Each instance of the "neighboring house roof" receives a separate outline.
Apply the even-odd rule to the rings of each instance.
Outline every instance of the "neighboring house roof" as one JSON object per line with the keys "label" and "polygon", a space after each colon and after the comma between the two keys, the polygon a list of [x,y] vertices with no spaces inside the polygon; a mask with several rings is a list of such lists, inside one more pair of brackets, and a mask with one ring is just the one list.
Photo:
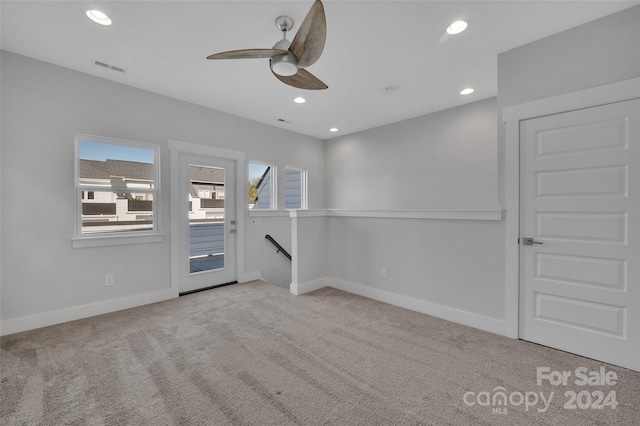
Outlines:
{"label": "neighboring house roof", "polygon": [[109,179],[113,176],[117,176],[129,179],[137,179],[154,181],[154,164],[107,159],[106,161],[85,160],[81,159],[79,163],[80,178],[95,179]]}
{"label": "neighboring house roof", "polygon": [[[153,181],[154,177],[154,165],[149,163],[145,163],[108,159],[104,161],[87,160],[81,159],[79,163],[80,178],[91,179],[110,179],[115,176],[124,178],[128,180],[136,179]],[[224,184],[224,170],[215,168],[192,166],[190,169],[190,180],[193,182]]]}
{"label": "neighboring house roof", "polygon": [[190,180],[193,182],[224,184],[224,169],[212,168],[208,167],[192,166],[190,168]]}

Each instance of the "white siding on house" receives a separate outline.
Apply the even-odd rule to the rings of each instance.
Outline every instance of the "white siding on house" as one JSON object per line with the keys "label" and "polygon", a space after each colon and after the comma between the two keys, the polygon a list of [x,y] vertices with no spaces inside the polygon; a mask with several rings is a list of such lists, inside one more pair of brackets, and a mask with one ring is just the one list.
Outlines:
{"label": "white siding on house", "polygon": [[[98,191],[83,191],[83,203],[116,203],[116,195],[114,192]],[[93,192],[90,196],[89,192]],[[88,198],[92,196],[94,198]]]}
{"label": "white siding on house", "polygon": [[298,169],[286,168],[285,171],[285,209],[298,209],[302,208],[302,171]]}
{"label": "white siding on house", "polygon": [[271,209],[272,207],[271,200],[272,202],[272,185],[271,168],[269,168],[265,174],[262,180],[257,188],[257,198],[255,203],[252,209]]}

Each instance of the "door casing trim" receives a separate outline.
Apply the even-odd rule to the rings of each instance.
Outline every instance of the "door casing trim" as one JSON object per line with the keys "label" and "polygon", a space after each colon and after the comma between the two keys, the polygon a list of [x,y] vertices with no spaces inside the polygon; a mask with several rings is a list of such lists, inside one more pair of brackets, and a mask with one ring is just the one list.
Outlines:
{"label": "door casing trim", "polygon": [[505,316],[506,327],[505,335],[514,338],[519,338],[519,301],[520,271],[519,240],[520,219],[520,122],[529,119],[640,98],[640,77],[570,93],[503,108],[502,115],[502,122],[505,127],[505,156],[504,195],[506,215],[505,226]]}
{"label": "door casing trim", "polygon": [[[174,198],[178,196],[177,189],[180,185],[180,173],[179,166],[180,154],[200,155],[234,161],[235,165],[236,224],[236,268],[235,275],[237,280],[242,281],[245,262],[244,255],[245,251],[244,244],[245,215],[242,214],[245,200],[243,188],[245,172],[245,152],[238,151],[170,139],[168,145],[170,152],[170,157],[171,207],[171,230],[180,230],[180,203]],[[178,266],[181,254],[178,238],[171,238],[171,288],[177,295],[180,291],[180,271]]]}

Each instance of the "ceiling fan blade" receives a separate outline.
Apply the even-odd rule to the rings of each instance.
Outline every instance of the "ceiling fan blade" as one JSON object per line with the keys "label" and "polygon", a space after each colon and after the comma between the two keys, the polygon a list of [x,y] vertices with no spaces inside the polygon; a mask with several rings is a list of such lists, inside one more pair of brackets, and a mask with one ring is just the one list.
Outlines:
{"label": "ceiling fan blade", "polygon": [[291,76],[283,76],[273,73],[279,80],[286,84],[297,88],[309,90],[320,90],[327,89],[328,86],[309,72],[303,69],[298,69],[298,71],[295,75]]}
{"label": "ceiling fan blade", "polygon": [[207,59],[242,59],[265,58],[270,58],[276,55],[290,53],[286,50],[276,49],[243,49],[241,50],[235,50],[222,52],[214,54],[208,56]]}
{"label": "ceiling fan blade", "polygon": [[311,65],[317,61],[323,51],[326,39],[326,19],[323,5],[320,0],[316,0],[302,23],[291,44],[289,49],[297,59],[299,68],[305,68]]}

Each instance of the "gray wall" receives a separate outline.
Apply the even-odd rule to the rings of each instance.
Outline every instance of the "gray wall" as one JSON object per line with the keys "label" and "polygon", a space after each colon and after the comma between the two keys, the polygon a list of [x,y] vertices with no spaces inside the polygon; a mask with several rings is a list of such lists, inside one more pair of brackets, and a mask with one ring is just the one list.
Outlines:
{"label": "gray wall", "polygon": [[[331,277],[383,291],[409,297],[445,308],[457,310],[493,319],[503,320],[505,316],[504,280],[502,271],[503,257],[501,232],[502,222],[496,221],[366,218],[341,218],[331,217],[329,225],[329,268]],[[387,279],[380,278],[380,271],[383,267],[387,269],[388,275]]]}
{"label": "gray wall", "polygon": [[[289,163],[309,169],[309,208],[350,209],[491,209],[502,204],[504,138],[499,117],[502,107],[640,76],[640,7],[636,7],[498,55],[498,97],[465,106],[328,141],[325,147],[317,140],[4,52],[2,56],[2,151],[1,190],[2,319],[12,318],[169,288],[169,188],[167,138],[247,152],[247,159],[276,164],[281,171]],[[492,318],[504,318],[504,226],[503,222],[337,218],[329,218],[329,276]],[[161,230],[166,236],[163,243],[73,250],[70,241],[74,228],[73,135],[77,132],[155,143],[161,146],[162,172]],[[285,283],[290,281],[287,260],[270,249],[263,234],[270,233],[290,250],[291,225],[287,217],[264,217],[264,226],[246,226],[246,272],[262,270],[264,277]],[[117,286],[105,289],[102,281],[105,273],[117,274]],[[381,266],[388,267],[389,278],[381,282],[378,273]],[[284,193],[279,192],[279,208],[284,208]],[[43,188],[34,194],[29,188]],[[278,175],[281,188],[285,179]]]}
{"label": "gray wall", "polygon": [[496,99],[492,98],[428,115],[330,140],[326,144],[326,174],[327,208],[354,209],[489,209],[497,207]]}
{"label": "gray wall", "polygon": [[[322,141],[243,119],[3,51],[1,61],[2,154],[1,273],[1,312],[3,320],[43,313],[162,290],[170,288],[170,187],[168,138],[246,152],[246,158],[274,164],[283,172],[286,164],[296,164],[309,169],[309,202],[312,209],[324,206],[324,150]],[[160,230],[165,236],[161,243],[95,248],[73,249],[71,243],[75,227],[74,136],[76,132],[156,144],[160,146],[161,166]],[[261,272],[264,277],[289,284],[291,277],[290,265],[280,261],[265,243],[264,234],[269,233],[286,242],[291,239],[288,219],[265,217],[261,226],[251,226],[245,210],[246,273]],[[104,274],[116,274],[116,286],[104,287]],[[278,205],[284,209],[284,196]]]}
{"label": "gray wall", "polygon": [[[640,76],[640,6],[627,10],[500,54],[498,58],[498,97],[426,116],[331,140],[326,145],[327,208],[346,209],[490,209],[504,205],[504,137],[500,115],[503,107],[610,83]],[[332,218],[329,225],[329,275],[342,280],[495,319],[504,319],[505,222]],[[379,276],[380,267],[388,268],[388,280],[382,280]]]}
{"label": "gray wall", "polygon": [[[497,209],[497,114],[496,99],[493,98],[328,141],[326,145],[326,200],[329,208],[367,210],[474,210]],[[498,221],[329,217],[329,274],[332,278],[416,299],[443,307],[499,320],[504,319],[504,296],[502,223]],[[388,272],[388,279],[380,279],[380,270],[383,266]]]}
{"label": "gray wall", "polygon": [[500,108],[549,97],[637,77],[640,73],[640,6],[637,6],[511,50],[498,55],[498,99]]}
{"label": "gray wall", "polygon": [[498,155],[500,199],[504,201],[504,161],[505,137],[501,117],[503,108],[536,100],[568,93],[629,79],[640,76],[640,5],[619,12],[511,50],[498,55],[498,76],[499,148]]}

